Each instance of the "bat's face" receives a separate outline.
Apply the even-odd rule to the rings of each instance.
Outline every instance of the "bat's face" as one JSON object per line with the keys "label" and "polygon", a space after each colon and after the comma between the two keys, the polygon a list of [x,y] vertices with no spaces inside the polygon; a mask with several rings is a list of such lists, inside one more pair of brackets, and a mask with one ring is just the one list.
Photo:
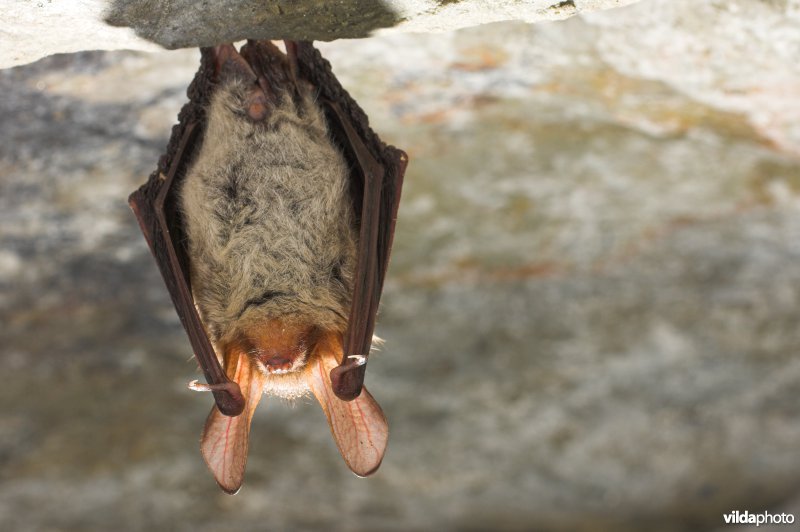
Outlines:
{"label": "bat's face", "polygon": [[224,417],[215,408],[208,419],[201,448],[220,485],[229,492],[238,489],[244,472],[250,419],[264,392],[285,397],[296,397],[312,391],[328,416],[334,436],[349,466],[360,475],[370,474],[381,462],[387,430],[382,411],[367,392],[349,404],[333,396],[329,374],[342,357],[342,336],[347,327],[356,257],[357,232],[349,190],[349,170],[343,157],[331,140],[322,110],[316,105],[312,86],[295,80],[285,68],[269,81],[256,77],[232,47],[221,47],[220,84],[211,99],[202,147],[182,184],[180,199],[188,242],[192,292],[201,317],[229,378],[238,383],[246,399],[245,410],[238,418]]}
{"label": "bat's face", "polygon": [[[323,356],[318,347],[322,339],[332,339],[334,345],[341,346],[341,334],[335,331],[325,330],[310,322],[310,316],[304,322],[301,315],[289,320],[282,318],[265,318],[253,321],[251,328],[244,328],[230,342],[219,344],[218,350],[224,354],[224,360],[245,359],[255,373],[254,378],[259,380],[264,393],[291,399],[305,394],[311,390],[308,384],[308,367],[314,358]],[[337,351],[341,354],[340,346]]]}

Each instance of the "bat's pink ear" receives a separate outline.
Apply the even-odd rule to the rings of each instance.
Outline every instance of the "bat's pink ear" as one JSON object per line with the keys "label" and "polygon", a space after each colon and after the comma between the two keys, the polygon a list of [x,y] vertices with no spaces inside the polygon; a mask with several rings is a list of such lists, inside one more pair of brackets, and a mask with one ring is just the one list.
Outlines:
{"label": "bat's pink ear", "polygon": [[337,366],[342,353],[341,341],[327,334],[318,343],[309,365],[307,380],[310,388],[319,402],[328,420],[332,435],[342,456],[350,469],[357,475],[364,477],[374,473],[381,464],[388,442],[388,425],[380,406],[365,388],[357,398],[351,401],[343,401],[335,396],[329,379],[330,371]]}
{"label": "bat's pink ear", "polygon": [[239,384],[246,401],[244,410],[240,415],[233,417],[223,415],[215,405],[207,418],[201,440],[201,453],[220,487],[229,494],[235,494],[242,485],[247,460],[250,424],[255,410],[262,397],[266,378],[254,365],[244,353],[234,357],[227,357],[226,362],[235,364],[236,368],[230,368],[227,372],[230,378]]}

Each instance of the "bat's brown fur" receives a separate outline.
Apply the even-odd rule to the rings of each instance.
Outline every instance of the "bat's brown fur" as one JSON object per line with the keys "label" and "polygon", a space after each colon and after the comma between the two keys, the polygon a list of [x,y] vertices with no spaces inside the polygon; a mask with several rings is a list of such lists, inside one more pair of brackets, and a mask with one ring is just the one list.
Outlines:
{"label": "bat's brown fur", "polygon": [[195,301],[212,340],[218,347],[240,342],[242,337],[251,337],[272,320],[289,324],[300,322],[304,328],[343,332],[346,328],[356,259],[356,230],[348,186],[348,169],[341,153],[331,143],[323,114],[308,89],[301,87],[298,103],[286,95],[263,123],[255,123],[247,116],[248,88],[244,82],[232,81],[219,88],[211,100],[202,150],[185,178],[180,195],[191,259],[191,283]]}

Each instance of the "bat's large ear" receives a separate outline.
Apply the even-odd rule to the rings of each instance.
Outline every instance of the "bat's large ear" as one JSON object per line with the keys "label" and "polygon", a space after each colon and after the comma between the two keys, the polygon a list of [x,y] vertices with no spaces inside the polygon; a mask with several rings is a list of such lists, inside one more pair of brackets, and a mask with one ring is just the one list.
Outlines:
{"label": "bat's large ear", "polygon": [[249,441],[249,431],[254,412],[262,398],[266,376],[259,371],[244,352],[229,356],[226,365],[233,381],[238,382],[246,396],[244,411],[240,416],[230,417],[222,414],[217,406],[213,407],[207,419],[201,439],[201,452],[209,468],[212,472],[219,486],[227,493],[234,494],[239,490],[243,482],[247,460]]}
{"label": "bat's large ear", "polygon": [[329,380],[329,374],[337,365],[341,350],[341,338],[337,335],[324,335],[317,345],[307,371],[307,383],[319,402],[327,418],[332,435],[342,456],[350,469],[356,474],[363,477],[374,473],[381,464],[388,442],[388,425],[380,406],[364,387],[359,396],[351,401],[343,401],[335,396]]}

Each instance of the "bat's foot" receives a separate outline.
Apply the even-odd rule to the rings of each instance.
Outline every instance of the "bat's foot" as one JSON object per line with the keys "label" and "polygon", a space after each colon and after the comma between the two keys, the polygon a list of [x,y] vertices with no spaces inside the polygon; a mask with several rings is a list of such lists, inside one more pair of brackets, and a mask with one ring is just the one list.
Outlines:
{"label": "bat's foot", "polygon": [[231,77],[237,77],[256,82],[257,78],[256,74],[248,63],[239,53],[232,44],[222,44],[213,48],[215,63],[216,75],[217,79],[223,79]]}
{"label": "bat's foot", "polygon": [[250,64],[235,48],[232,44],[223,44],[213,48],[215,67],[215,75],[217,82],[223,83],[229,80],[244,80],[252,85],[245,98],[244,105],[247,116],[254,122],[264,121],[268,116],[270,111],[278,102],[277,94],[262,77],[257,75]]}

